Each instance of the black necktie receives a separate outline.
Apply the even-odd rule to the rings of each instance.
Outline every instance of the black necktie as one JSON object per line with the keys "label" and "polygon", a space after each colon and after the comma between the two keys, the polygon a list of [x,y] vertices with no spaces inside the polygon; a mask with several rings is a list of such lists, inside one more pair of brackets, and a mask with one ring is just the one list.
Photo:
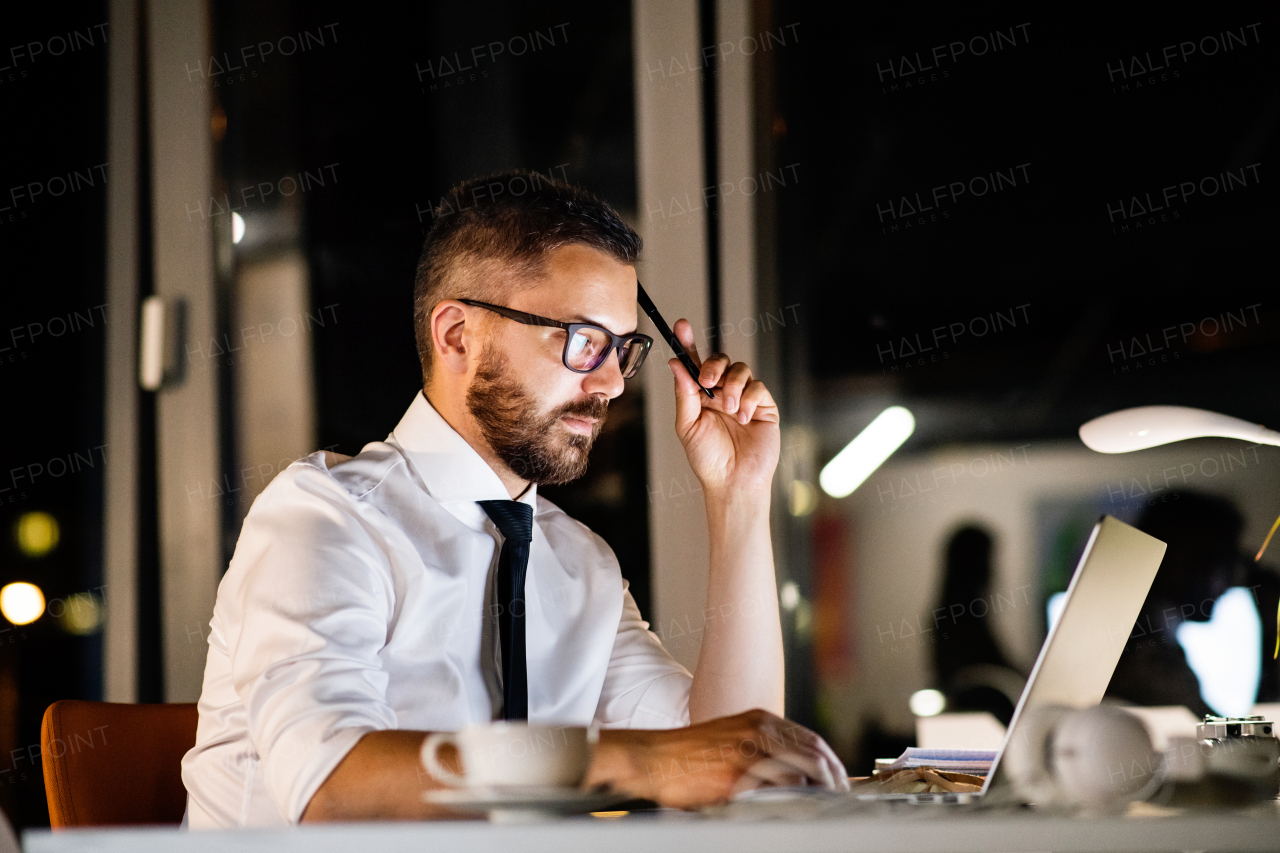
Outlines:
{"label": "black necktie", "polygon": [[525,609],[524,592],[532,530],[532,508],[527,504],[510,500],[490,500],[478,502],[504,537],[498,564],[497,590],[499,609],[499,635],[503,672],[503,717],[507,720],[524,720],[528,718],[528,697],[525,631]]}

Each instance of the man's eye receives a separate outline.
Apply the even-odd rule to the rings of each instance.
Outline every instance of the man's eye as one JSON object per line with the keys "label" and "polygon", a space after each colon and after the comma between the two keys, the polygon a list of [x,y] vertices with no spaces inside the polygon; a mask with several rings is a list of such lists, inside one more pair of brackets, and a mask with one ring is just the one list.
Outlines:
{"label": "man's eye", "polygon": [[570,345],[570,351],[571,355],[582,355],[586,356],[595,355],[600,349],[599,342],[594,336],[581,333],[574,335]]}

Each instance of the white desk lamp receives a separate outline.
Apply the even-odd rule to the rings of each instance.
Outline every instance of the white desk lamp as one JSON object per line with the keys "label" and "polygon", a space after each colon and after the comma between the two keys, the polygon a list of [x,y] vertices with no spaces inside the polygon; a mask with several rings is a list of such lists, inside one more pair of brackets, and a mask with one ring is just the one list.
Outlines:
{"label": "white desk lamp", "polygon": [[1239,439],[1260,444],[1280,446],[1280,432],[1240,419],[1204,410],[1178,406],[1143,406],[1117,411],[1094,419],[1079,427],[1080,438],[1090,449],[1104,453],[1123,453],[1199,437],[1222,437]]}
{"label": "white desk lamp", "polygon": [[[1222,437],[1239,439],[1260,444],[1280,446],[1280,432],[1240,419],[1204,410],[1178,406],[1143,406],[1116,411],[1092,420],[1079,427],[1079,434],[1084,444],[1094,451],[1113,454],[1133,451],[1198,437]],[[1280,524],[1279,517],[1268,534],[1254,561],[1259,561]],[[1278,633],[1275,656],[1280,657],[1280,633]],[[1277,613],[1277,625],[1280,632],[1280,612]]]}

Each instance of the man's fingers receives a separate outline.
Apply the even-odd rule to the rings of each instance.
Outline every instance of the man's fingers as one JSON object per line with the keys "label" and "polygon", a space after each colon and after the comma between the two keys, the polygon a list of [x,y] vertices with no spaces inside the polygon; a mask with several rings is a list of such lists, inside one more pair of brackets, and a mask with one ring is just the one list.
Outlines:
{"label": "man's fingers", "polygon": [[797,725],[794,732],[788,731],[800,745],[808,751],[815,755],[829,771],[835,789],[844,791],[849,789],[848,776],[846,768],[834,751],[824,739],[812,731]]}
{"label": "man's fingers", "polygon": [[[733,414],[739,412],[739,404],[742,399],[745,388],[752,378],[750,369],[745,363],[739,362],[733,364],[727,368],[719,379],[723,389],[724,405],[726,413]],[[728,363],[728,357],[722,355],[715,357]],[[706,369],[704,365],[704,373]]]}
{"label": "man's fingers", "polygon": [[701,367],[702,361],[697,349],[691,324],[686,320],[682,318],[676,321],[673,331],[678,340],[690,356],[696,366]]}
{"label": "man's fingers", "polygon": [[735,782],[730,790],[730,798],[734,797],[742,793],[762,787],[768,784],[765,780],[758,777],[752,774],[748,771],[743,773]]}
{"label": "man's fingers", "polygon": [[676,426],[677,434],[683,436],[691,429],[701,413],[703,393],[679,359],[673,357],[668,363],[675,380]]}
{"label": "man's fingers", "polygon": [[829,788],[842,791],[849,790],[848,774],[841,760],[821,736],[807,728],[776,717],[770,725],[778,740],[787,745],[783,749],[773,752],[774,757],[790,760],[793,753],[814,764],[813,771],[805,770],[814,780]]}
{"label": "man's fingers", "polygon": [[718,386],[726,375],[726,371],[730,369],[730,362],[727,355],[721,353],[710,356],[702,363],[699,375],[699,384],[708,388],[714,388]]}
{"label": "man's fingers", "polygon": [[[766,410],[773,406],[773,400],[766,386],[760,380],[753,380],[748,383],[743,391],[738,407],[739,421],[743,423],[749,423],[755,416],[758,410],[764,415]],[[777,418],[763,418],[769,420],[774,420]]]}
{"label": "man's fingers", "polygon": [[819,754],[807,755],[798,750],[788,749],[774,753],[766,760],[786,768],[786,772],[804,777],[798,781],[786,784],[802,784],[806,781],[830,789],[835,787],[834,775]]}
{"label": "man's fingers", "polygon": [[734,786],[733,794],[737,794],[744,790],[751,790],[764,784],[779,786],[804,785],[809,778],[804,771],[785,761],[774,758],[765,758],[752,764]]}

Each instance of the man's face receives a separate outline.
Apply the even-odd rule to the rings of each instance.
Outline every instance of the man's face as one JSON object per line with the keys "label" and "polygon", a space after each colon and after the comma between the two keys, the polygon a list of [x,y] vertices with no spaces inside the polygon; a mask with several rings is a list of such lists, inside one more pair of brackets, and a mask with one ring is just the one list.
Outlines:
{"label": "man's face", "polygon": [[[623,381],[615,351],[591,374],[575,373],[563,365],[565,330],[525,325],[491,314],[488,335],[467,394],[467,405],[486,441],[509,468],[521,478],[540,484],[560,484],[580,477],[586,470],[589,450],[604,425],[608,401],[622,393]],[[592,322],[620,335],[636,331],[636,276],[634,267],[618,262],[606,254],[578,243],[558,249],[547,258],[546,278],[534,287],[516,291],[504,306],[566,322]]]}

